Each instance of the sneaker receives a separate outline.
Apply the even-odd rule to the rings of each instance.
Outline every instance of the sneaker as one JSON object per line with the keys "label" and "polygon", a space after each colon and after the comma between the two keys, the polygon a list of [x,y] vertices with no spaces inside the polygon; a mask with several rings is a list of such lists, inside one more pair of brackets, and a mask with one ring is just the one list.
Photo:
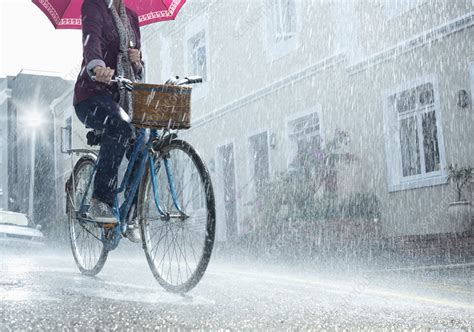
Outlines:
{"label": "sneaker", "polygon": [[117,220],[114,215],[111,207],[107,204],[100,201],[96,199],[92,199],[91,204],[89,209],[89,213],[92,219],[99,224],[108,225],[112,225],[117,223]]}
{"label": "sneaker", "polygon": [[140,228],[137,221],[135,220],[134,219],[133,223],[128,224],[124,235],[132,242],[137,243],[141,242],[141,239]]}

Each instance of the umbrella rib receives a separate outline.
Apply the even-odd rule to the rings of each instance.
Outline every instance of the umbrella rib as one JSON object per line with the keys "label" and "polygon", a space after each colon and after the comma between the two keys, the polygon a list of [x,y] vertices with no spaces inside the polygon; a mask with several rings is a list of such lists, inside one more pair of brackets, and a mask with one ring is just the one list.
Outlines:
{"label": "umbrella rib", "polygon": [[69,3],[66,8],[63,14],[63,16],[64,18],[64,14],[67,12],[73,1],[71,0],[69,2]]}
{"label": "umbrella rib", "polygon": [[167,11],[169,12],[169,8],[167,8],[167,7],[163,0],[160,0],[160,2],[161,2],[163,6],[166,10]]}

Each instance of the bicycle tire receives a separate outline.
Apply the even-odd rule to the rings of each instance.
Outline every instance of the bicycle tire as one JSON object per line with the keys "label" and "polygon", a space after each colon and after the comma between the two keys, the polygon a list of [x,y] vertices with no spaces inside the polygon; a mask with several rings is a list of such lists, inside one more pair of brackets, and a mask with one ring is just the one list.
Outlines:
{"label": "bicycle tire", "polygon": [[[76,164],[66,187],[67,210],[69,229],[69,237],[73,256],[77,266],[82,274],[89,276],[97,275],[102,269],[106,261],[108,255],[108,251],[105,247],[101,239],[105,230],[91,223],[82,223],[77,219],[75,208],[72,203],[73,200],[76,207],[80,204],[83,196],[80,190],[78,190],[79,185],[89,182],[90,173],[84,172],[88,168],[91,172],[94,167],[97,160],[96,155],[86,155],[81,157]],[[82,234],[81,242],[83,244],[79,245],[78,240]],[[89,187],[89,196],[92,191]],[[86,253],[92,249],[92,253]],[[80,231],[82,233],[75,234]],[[93,235],[97,236],[96,239]],[[89,257],[87,260],[84,258]]]}
{"label": "bicycle tire", "polygon": [[[151,180],[150,167],[147,167],[140,186],[138,205],[138,213],[143,245],[148,264],[156,280],[168,291],[175,293],[183,293],[187,292],[196,286],[204,275],[209,263],[214,243],[216,216],[214,195],[209,172],[197,151],[186,141],[175,139],[169,142],[154,145],[159,157],[154,159],[155,167],[166,158],[172,159],[179,154],[190,159],[185,164],[195,168],[198,177],[189,177],[190,181],[194,181],[191,201],[186,203],[185,211],[190,217],[184,221],[167,221],[157,215],[156,219],[161,220],[151,221],[150,208],[156,208]],[[169,211],[173,209],[172,201],[168,181],[159,178],[167,175],[163,166],[160,170],[156,169],[158,190],[160,194],[160,198]],[[165,264],[157,261],[156,257],[161,243],[166,247],[167,240],[171,247],[168,236],[169,230],[175,252],[168,254],[168,272],[164,271]],[[189,192],[183,184],[185,176],[176,178],[177,166],[173,170],[178,196],[184,201]],[[157,235],[152,229],[157,226],[161,228],[160,235],[155,248],[151,240]],[[178,275],[174,281],[171,275],[172,264],[177,265],[174,269],[181,275],[181,281]],[[201,250],[196,254],[192,244],[202,244]],[[186,243],[181,242],[182,248],[178,243],[179,253],[176,246],[179,235]],[[186,255],[191,248],[193,257],[189,256],[189,264]],[[181,265],[186,273],[185,279],[181,273]],[[178,165],[184,165],[186,160],[182,160]],[[163,248],[165,257],[167,248]],[[161,234],[166,227],[165,235]],[[188,207],[192,201],[192,207]],[[195,187],[196,183],[200,188]]]}

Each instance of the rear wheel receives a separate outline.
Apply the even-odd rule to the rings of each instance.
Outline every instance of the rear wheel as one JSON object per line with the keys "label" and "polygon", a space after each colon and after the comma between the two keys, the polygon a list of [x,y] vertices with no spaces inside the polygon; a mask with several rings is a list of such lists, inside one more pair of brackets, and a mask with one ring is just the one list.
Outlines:
{"label": "rear wheel", "polygon": [[[215,234],[215,207],[213,190],[209,172],[196,150],[186,142],[181,140],[174,140],[164,146],[155,149],[160,151],[159,157],[154,160],[157,190],[161,208],[169,213],[169,217],[163,217],[159,212],[155,199],[150,168],[147,168],[140,187],[138,210],[142,234],[143,245],[148,263],[154,276],[161,285],[169,291],[179,293],[186,292],[195,287],[202,277],[208,265],[213,247]],[[174,204],[164,163],[165,159],[168,161],[174,183],[179,209]]]}
{"label": "rear wheel", "polygon": [[69,232],[72,252],[76,263],[81,273],[91,276],[98,274],[102,269],[107,259],[108,253],[102,241],[104,235],[105,229],[98,226],[94,223],[86,221],[82,218],[78,218],[77,213],[83,198],[86,194],[85,203],[89,205],[92,193],[92,181],[89,190],[86,190],[95,166],[96,161],[96,157],[92,155],[88,155],[82,157],[76,164],[66,188],[68,221],[69,223]]}

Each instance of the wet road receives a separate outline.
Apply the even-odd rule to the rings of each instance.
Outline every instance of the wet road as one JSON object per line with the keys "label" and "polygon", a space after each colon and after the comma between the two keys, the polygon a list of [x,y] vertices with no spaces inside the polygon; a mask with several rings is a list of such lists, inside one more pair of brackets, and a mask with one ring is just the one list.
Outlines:
{"label": "wet road", "polygon": [[0,256],[0,330],[51,330],[88,329],[111,330],[172,328],[193,329],[313,329],[358,328],[425,328],[444,329],[449,328],[470,329],[474,323],[474,294],[471,281],[472,269],[446,272],[446,277],[414,274],[356,272],[348,274],[314,272],[310,269],[229,261],[215,257],[200,284],[186,296],[167,293],[154,280],[141,252],[136,247],[129,256],[117,251],[111,254],[103,271],[95,278],[81,276],[69,251],[66,247],[63,252],[47,250],[37,253],[10,254],[2,249]]}

